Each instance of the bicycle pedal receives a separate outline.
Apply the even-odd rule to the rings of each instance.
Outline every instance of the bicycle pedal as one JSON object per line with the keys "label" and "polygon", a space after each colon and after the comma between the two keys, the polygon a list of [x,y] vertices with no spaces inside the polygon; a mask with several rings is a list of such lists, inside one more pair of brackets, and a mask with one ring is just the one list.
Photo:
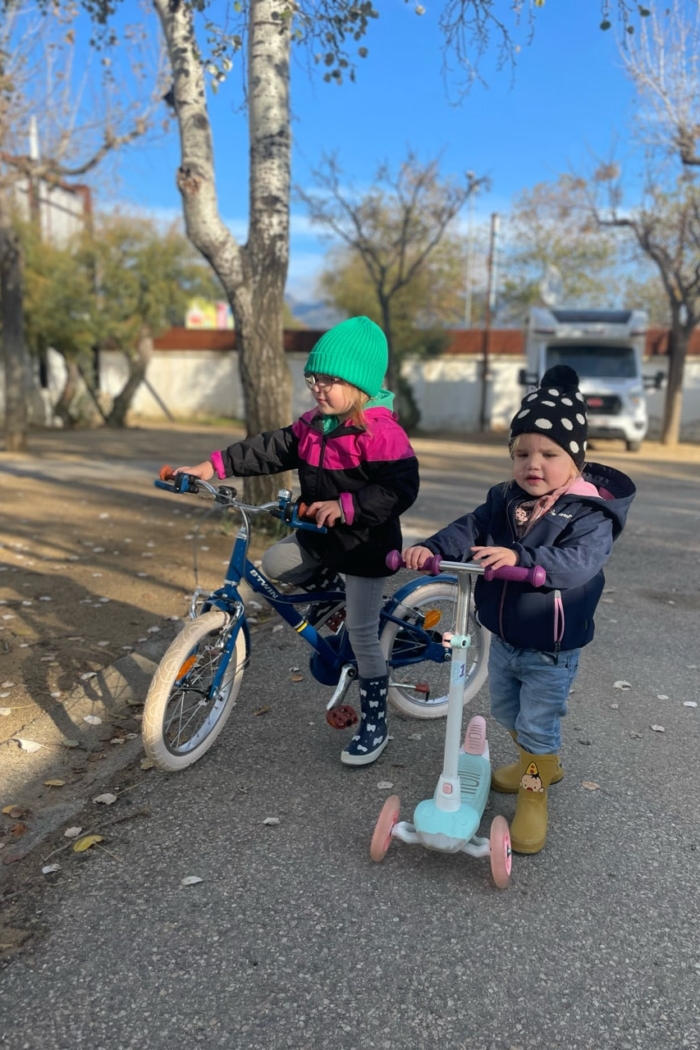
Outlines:
{"label": "bicycle pedal", "polygon": [[331,615],[325,622],[324,626],[333,633],[336,633],[346,618],[347,612],[345,606],[343,606]]}
{"label": "bicycle pedal", "polygon": [[345,704],[341,704],[326,712],[326,721],[332,728],[339,729],[344,729],[349,728],[357,724],[359,720],[357,713],[352,706]]}

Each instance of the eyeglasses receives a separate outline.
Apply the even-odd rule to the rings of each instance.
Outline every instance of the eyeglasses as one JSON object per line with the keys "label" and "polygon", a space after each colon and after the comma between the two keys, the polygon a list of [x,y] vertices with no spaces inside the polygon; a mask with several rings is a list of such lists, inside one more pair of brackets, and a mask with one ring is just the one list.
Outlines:
{"label": "eyeglasses", "polygon": [[341,378],[327,375],[319,375],[311,373],[306,373],[304,378],[308,388],[312,389],[315,387],[321,391],[327,390],[334,385],[344,382]]}

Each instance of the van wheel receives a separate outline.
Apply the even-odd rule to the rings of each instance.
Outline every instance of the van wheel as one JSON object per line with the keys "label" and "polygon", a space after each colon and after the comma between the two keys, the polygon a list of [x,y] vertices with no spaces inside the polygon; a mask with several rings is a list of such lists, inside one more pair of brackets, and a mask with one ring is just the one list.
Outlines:
{"label": "van wheel", "polygon": [[642,442],[638,440],[626,441],[626,448],[628,452],[633,453],[639,452],[641,448]]}

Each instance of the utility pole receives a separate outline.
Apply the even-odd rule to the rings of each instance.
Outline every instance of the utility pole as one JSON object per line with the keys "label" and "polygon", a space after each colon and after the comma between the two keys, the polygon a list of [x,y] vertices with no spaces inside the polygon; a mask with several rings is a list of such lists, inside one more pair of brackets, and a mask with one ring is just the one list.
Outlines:
{"label": "utility pole", "polygon": [[30,118],[28,140],[30,165],[28,171],[27,182],[28,204],[30,221],[35,225],[40,239],[42,234],[40,191],[40,182],[35,175],[35,167],[40,159],[38,128],[37,119],[33,114]]}
{"label": "utility pole", "polygon": [[499,223],[499,217],[497,213],[492,213],[491,217],[488,260],[487,265],[487,283],[482,348],[481,377],[482,381],[481,388],[480,431],[489,430],[490,422],[488,406],[489,360],[491,323],[496,303],[496,245]]}
{"label": "utility pole", "polygon": [[[468,202],[468,219],[466,252],[465,295],[464,325],[466,329],[472,328],[472,297],[473,275],[473,237],[474,215],[474,202],[476,190],[472,190]],[[467,172],[467,178],[473,178],[474,172]]]}

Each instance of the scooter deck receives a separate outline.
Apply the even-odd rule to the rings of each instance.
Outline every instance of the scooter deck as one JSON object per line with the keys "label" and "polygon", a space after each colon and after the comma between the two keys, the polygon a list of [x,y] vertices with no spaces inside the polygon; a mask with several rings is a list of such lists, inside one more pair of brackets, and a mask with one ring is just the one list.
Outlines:
{"label": "scooter deck", "polygon": [[460,752],[458,762],[461,799],[459,809],[451,812],[439,808],[436,798],[428,799],[419,803],[414,812],[413,823],[421,842],[427,847],[452,852],[460,850],[477,832],[490,790],[491,768],[489,760],[481,755],[473,755]]}

